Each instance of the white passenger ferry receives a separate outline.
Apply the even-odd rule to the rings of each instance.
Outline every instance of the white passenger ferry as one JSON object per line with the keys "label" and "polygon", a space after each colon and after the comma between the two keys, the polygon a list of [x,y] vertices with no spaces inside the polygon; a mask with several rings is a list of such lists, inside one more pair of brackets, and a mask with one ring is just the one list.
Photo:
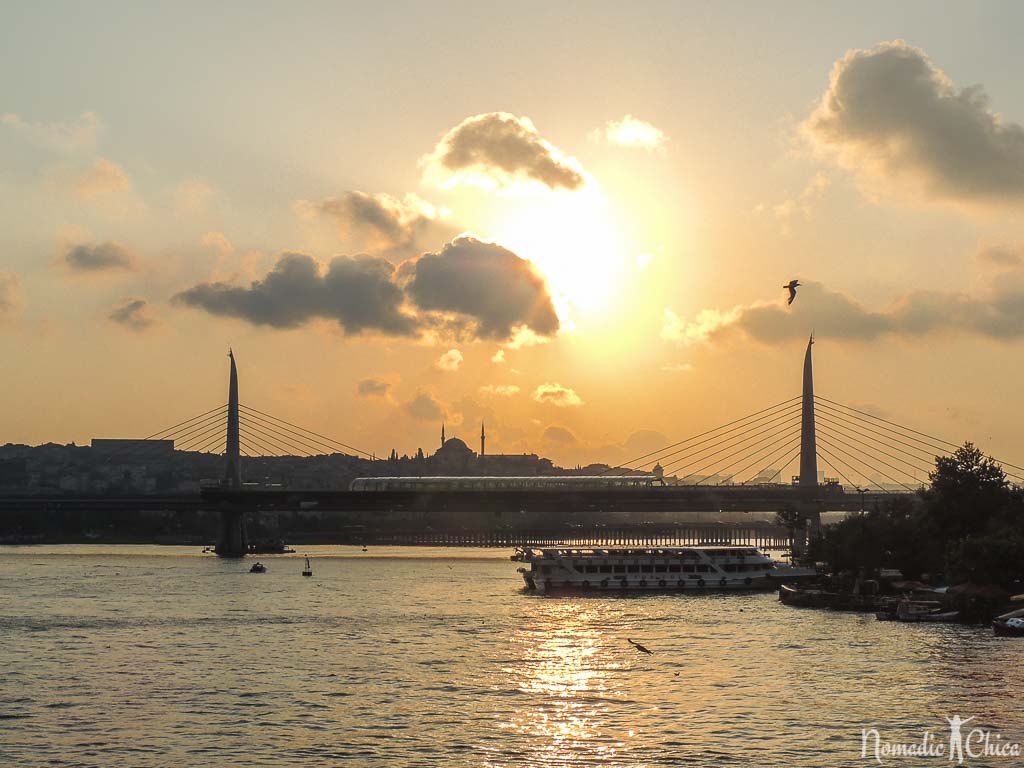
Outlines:
{"label": "white passenger ferry", "polygon": [[754,547],[731,545],[701,545],[689,547],[599,547],[589,548],[528,546],[517,548],[511,559],[529,565],[518,569],[528,589],[550,591],[564,590],[647,591],[693,591],[717,589],[770,589],[778,586],[778,578],[774,578],[777,564]]}

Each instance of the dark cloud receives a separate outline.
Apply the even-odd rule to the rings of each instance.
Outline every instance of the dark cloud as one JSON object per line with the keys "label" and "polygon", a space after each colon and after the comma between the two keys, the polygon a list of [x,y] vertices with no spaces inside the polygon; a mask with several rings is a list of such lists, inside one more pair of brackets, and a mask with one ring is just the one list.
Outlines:
{"label": "dark cloud", "polygon": [[173,302],[202,309],[212,314],[241,318],[251,323],[279,328],[295,328],[317,317],[336,320],[348,333],[376,331],[404,337],[416,333],[415,321],[402,311],[403,297],[401,289],[393,282],[394,268],[386,259],[365,256],[334,258],[323,275],[315,260],[304,254],[288,253],[282,256],[263,280],[253,282],[247,287],[218,282],[200,284],[176,295]]}
{"label": "dark cloud", "polygon": [[327,217],[336,223],[343,237],[359,240],[361,247],[376,251],[412,248],[424,235],[433,230],[443,228],[435,224],[436,214],[432,206],[414,195],[407,195],[403,201],[383,193],[371,194],[359,191],[349,191],[340,196],[318,202],[300,201],[298,206],[301,213],[317,217]]}
{"label": "dark cloud", "polygon": [[994,245],[983,248],[977,254],[978,258],[989,263],[1000,266],[1018,266],[1024,263],[1024,246],[1017,246],[1005,245]]}
{"label": "dark cloud", "polygon": [[404,410],[412,417],[417,420],[424,421],[436,421],[443,418],[445,414],[444,408],[438,400],[431,394],[427,392],[421,392],[404,405]]}
{"label": "dark cloud", "polygon": [[573,445],[579,442],[576,436],[569,429],[559,426],[553,425],[547,427],[543,432],[541,436],[542,442],[553,443],[561,445]]}
{"label": "dark cloud", "polygon": [[148,303],[144,299],[129,298],[124,300],[116,306],[109,315],[110,320],[124,327],[134,331],[143,331],[155,325],[155,318]]}
{"label": "dark cloud", "polygon": [[72,246],[65,255],[65,261],[72,270],[83,272],[95,272],[111,270],[128,270],[134,267],[134,257],[125,247],[115,242],[108,241],[96,244],[80,244]]}
{"label": "dark cloud", "polygon": [[437,253],[427,253],[402,265],[399,273],[411,300],[422,310],[455,313],[466,316],[474,321],[476,334],[483,338],[508,339],[517,327],[525,326],[540,336],[551,336],[559,330],[559,321],[544,279],[529,262],[501,246],[464,236],[455,239]]}
{"label": "dark cloud", "polygon": [[19,305],[19,280],[17,276],[13,274],[0,272],[0,320],[5,316],[13,314]]}
{"label": "dark cloud", "polygon": [[867,168],[888,177],[906,177],[918,183],[926,196],[967,201],[1019,200],[1024,197],[1024,127],[1005,121],[991,111],[983,87],[976,85],[960,89],[920,50],[900,41],[882,43],[868,50],[853,50],[837,62],[831,74],[830,85],[816,111],[807,120],[804,127],[819,147],[836,152],[842,164],[855,168]]}
{"label": "dark cloud", "polygon": [[581,188],[586,183],[582,170],[574,160],[567,158],[557,149],[541,137],[529,119],[502,112],[491,112],[470,117],[448,132],[424,161],[428,171],[444,176],[466,171],[479,174],[497,184],[504,185],[516,180],[531,180],[539,182],[553,189],[562,188],[572,190]]}
{"label": "dark cloud", "polygon": [[960,333],[1000,340],[1024,338],[1024,274],[1002,275],[986,296],[979,297],[957,292],[918,291],[908,294],[884,310],[870,310],[842,293],[827,290],[819,283],[808,282],[800,287],[797,299],[790,309],[781,304],[740,306],[727,313],[703,312],[695,322],[687,324],[679,338],[691,341],[704,340],[738,332],[762,342],[771,343],[804,338],[812,328],[817,336],[850,341],[869,341],[885,336],[918,337],[943,333]]}
{"label": "dark cloud", "polygon": [[366,378],[359,381],[357,388],[359,396],[366,397],[384,397],[388,395],[391,386],[389,382],[375,378]]}

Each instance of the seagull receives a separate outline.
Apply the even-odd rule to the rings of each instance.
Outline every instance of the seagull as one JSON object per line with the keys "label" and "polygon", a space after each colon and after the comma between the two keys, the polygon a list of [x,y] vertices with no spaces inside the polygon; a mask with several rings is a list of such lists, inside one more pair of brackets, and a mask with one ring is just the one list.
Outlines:
{"label": "seagull", "polygon": [[627,638],[627,642],[634,646],[638,651],[648,655],[652,655],[652,651],[651,651],[642,645],[633,641],[633,640]]}
{"label": "seagull", "polygon": [[791,305],[796,297],[796,288],[800,286],[799,282],[794,279],[787,284],[781,287],[788,289],[789,293],[789,297],[787,305]]}

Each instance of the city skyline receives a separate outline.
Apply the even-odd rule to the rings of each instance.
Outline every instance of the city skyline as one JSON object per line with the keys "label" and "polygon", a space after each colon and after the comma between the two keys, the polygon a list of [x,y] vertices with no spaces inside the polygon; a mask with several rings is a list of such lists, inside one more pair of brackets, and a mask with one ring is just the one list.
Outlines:
{"label": "city skyline", "polygon": [[[818,392],[960,443],[968,438],[995,456],[1024,457],[1024,439],[1010,417],[1024,331],[1024,232],[1016,218],[1024,192],[1024,100],[1013,79],[1020,58],[1011,37],[1024,12],[1012,3],[948,8],[939,19],[930,5],[800,6],[800,35],[768,8],[649,6],[645,12],[597,4],[582,13],[537,4],[530,15],[448,2],[435,11],[308,6],[323,22],[313,27],[280,6],[179,12],[157,7],[62,8],[58,24],[38,8],[11,8],[0,108],[0,200],[6,213],[0,267],[0,351],[6,359],[2,442],[86,442],[92,437],[140,437],[223,402],[227,348],[237,351],[245,401],[383,456],[433,446],[440,421],[471,445],[482,420],[494,453],[538,453],[564,465],[622,461],[799,393],[802,349],[814,331]],[[50,36],[54,54],[41,60],[29,46]],[[802,284],[791,308],[781,286],[795,277]],[[166,33],[144,44],[153,25]],[[964,44],[972,30],[985,45]]]}

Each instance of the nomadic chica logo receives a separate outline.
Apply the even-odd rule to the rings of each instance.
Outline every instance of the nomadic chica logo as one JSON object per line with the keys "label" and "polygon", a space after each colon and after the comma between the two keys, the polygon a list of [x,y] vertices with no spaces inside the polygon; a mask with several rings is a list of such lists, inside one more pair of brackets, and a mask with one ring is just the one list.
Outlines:
{"label": "nomadic chica logo", "polygon": [[918,758],[926,757],[962,765],[965,761],[1021,758],[1022,750],[1021,743],[1004,739],[998,732],[984,728],[976,727],[969,730],[965,727],[975,716],[963,718],[959,714],[945,718],[948,724],[945,729],[935,734],[931,729],[924,730],[920,740],[912,742],[898,742],[887,739],[878,728],[862,728],[860,757],[874,761],[879,765],[897,765],[904,758]]}

